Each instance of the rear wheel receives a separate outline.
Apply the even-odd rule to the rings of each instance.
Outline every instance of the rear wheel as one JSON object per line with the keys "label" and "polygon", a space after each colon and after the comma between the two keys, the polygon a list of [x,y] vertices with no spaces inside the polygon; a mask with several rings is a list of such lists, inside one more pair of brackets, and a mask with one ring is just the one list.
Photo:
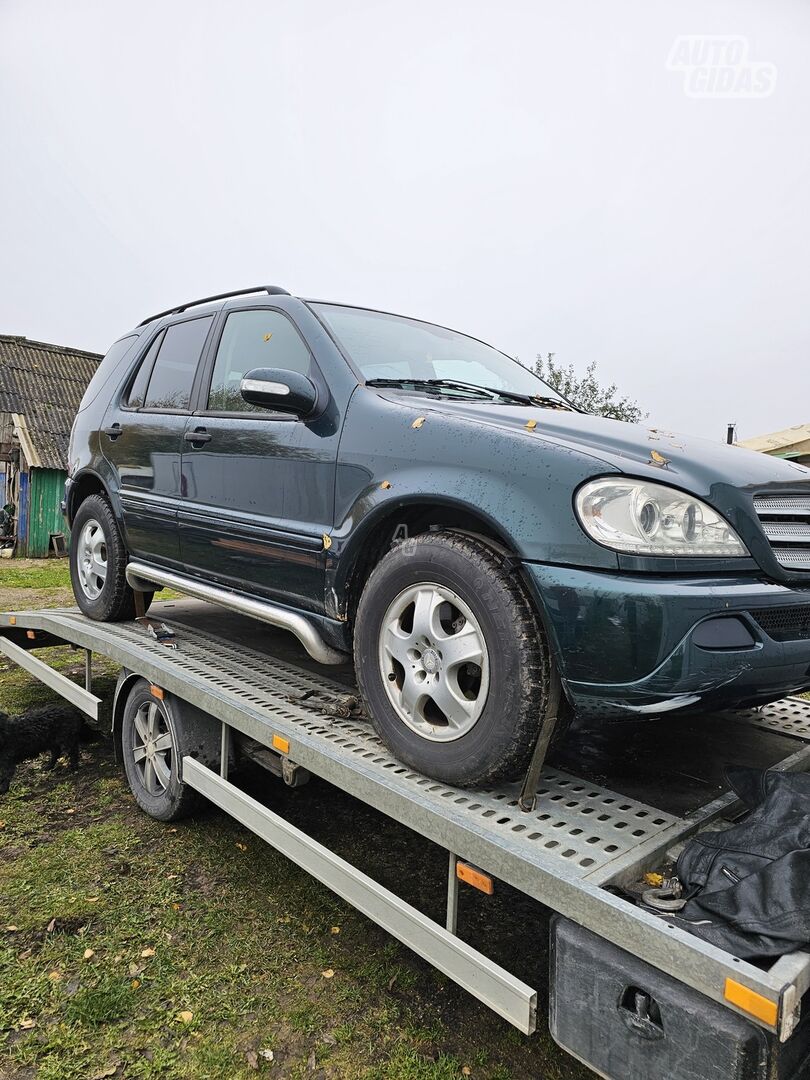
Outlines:
{"label": "rear wheel", "polygon": [[[82,502],[75,516],[71,531],[70,564],[72,587],[78,606],[85,615],[97,621],[119,621],[133,619],[136,615],[134,593],[126,581],[127,552],[109,503],[100,495],[91,495]],[[144,593],[144,611],[149,607],[154,593]]]}
{"label": "rear wheel", "polygon": [[139,806],[152,817],[165,821],[176,820],[192,812],[199,803],[199,794],[182,780],[180,764],[184,755],[198,748],[192,739],[193,731],[165,702],[153,696],[148,682],[139,678],[130,690],[123,713],[121,729],[121,746],[124,768],[131,791]]}
{"label": "rear wheel", "polygon": [[547,703],[549,660],[545,636],[519,580],[503,557],[477,538],[449,533],[427,533],[398,545],[382,559],[368,580],[360,601],[355,625],[355,659],[358,681],[377,732],[400,760],[431,776],[454,784],[479,785],[514,779],[526,771]]}

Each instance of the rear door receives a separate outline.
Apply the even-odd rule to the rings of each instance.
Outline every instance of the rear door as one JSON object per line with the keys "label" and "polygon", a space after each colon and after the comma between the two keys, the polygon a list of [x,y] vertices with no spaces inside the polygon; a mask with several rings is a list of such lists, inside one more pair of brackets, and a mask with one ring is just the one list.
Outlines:
{"label": "rear door", "polygon": [[113,468],[119,494],[128,550],[135,556],[162,563],[178,564],[180,560],[177,518],[181,489],[181,453],[195,375],[214,316],[206,315],[174,323],[160,330],[152,337],[134,374],[118,399],[112,403],[104,418],[100,439],[104,454]]}
{"label": "rear door", "polygon": [[324,535],[332,526],[335,473],[339,431],[334,409],[327,408],[312,422],[247,405],[239,391],[242,376],[256,367],[280,368],[305,374],[317,384],[325,402],[331,396],[306,340],[289,314],[273,307],[231,309],[222,319],[217,347],[211,350],[207,373],[201,386],[198,412],[187,420],[182,466],[184,499],[180,510],[181,554],[190,570],[242,591],[264,595],[315,611],[324,608]]}

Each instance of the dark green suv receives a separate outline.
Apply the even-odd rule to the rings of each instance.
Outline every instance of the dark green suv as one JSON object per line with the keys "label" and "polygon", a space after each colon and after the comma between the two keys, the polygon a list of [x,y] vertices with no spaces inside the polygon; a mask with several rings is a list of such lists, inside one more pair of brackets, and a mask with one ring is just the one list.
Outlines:
{"label": "dark green suv", "polygon": [[465,785],[516,777],[527,765],[557,673],[563,684],[562,710],[596,717],[661,716],[763,703],[810,687],[810,469],[749,451],[583,414],[524,367],[483,342],[437,325],[364,308],[299,299],[274,286],[189,303],[147,319],[113,345],[86,392],[72,435],[65,511],[71,527],[71,566],[76,602],[91,619],[132,618],[134,594],[167,585],[291,629],[317,661],[337,663],[353,652],[361,692],[378,732],[399,758],[429,775]]}

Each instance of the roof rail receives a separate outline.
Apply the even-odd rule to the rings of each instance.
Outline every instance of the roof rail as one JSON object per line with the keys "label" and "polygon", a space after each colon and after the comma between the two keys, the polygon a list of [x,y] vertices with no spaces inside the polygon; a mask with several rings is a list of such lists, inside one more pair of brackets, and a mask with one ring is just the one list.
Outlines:
{"label": "roof rail", "polygon": [[148,317],[140,322],[137,326],[143,326],[157,319],[165,316],[182,312],[191,307],[200,305],[215,301],[259,292],[263,292],[272,295],[290,295],[289,291],[279,286],[268,285],[270,286],[259,286],[221,293],[188,302]]}

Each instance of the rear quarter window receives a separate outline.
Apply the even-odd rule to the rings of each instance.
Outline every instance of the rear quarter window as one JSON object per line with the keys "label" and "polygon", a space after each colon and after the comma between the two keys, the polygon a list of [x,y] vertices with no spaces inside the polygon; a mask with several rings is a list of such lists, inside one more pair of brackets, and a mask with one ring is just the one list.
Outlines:
{"label": "rear quarter window", "polygon": [[146,391],[156,356],[162,343],[165,332],[161,331],[156,337],[139,363],[136,373],[131,380],[127,391],[124,396],[126,408],[139,408],[143,406],[145,399]]}
{"label": "rear quarter window", "polygon": [[86,389],[78,411],[81,412],[92,404],[106,385],[121,368],[138,340],[138,334],[121,338],[113,344],[103,358],[90,381]]}

